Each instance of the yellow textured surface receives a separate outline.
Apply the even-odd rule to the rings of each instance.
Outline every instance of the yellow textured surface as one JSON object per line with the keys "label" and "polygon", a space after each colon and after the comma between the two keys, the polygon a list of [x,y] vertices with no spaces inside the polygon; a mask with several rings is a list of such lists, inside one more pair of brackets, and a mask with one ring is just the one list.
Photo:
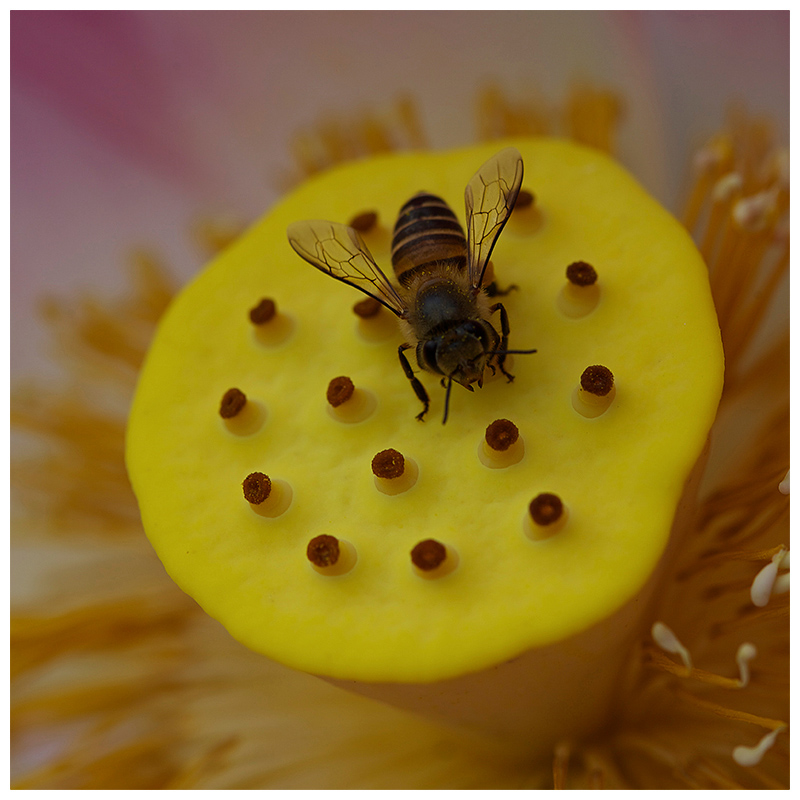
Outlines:
{"label": "yellow textured surface", "polygon": [[[713,420],[722,385],[723,355],[705,267],[684,229],[609,158],[570,143],[551,140],[512,140],[441,154],[399,154],[344,166],[303,184],[217,259],[175,299],[159,329],[140,380],[129,424],[127,462],[148,537],[173,579],[244,644],[291,666],[314,673],[369,681],[432,681],[474,671],[580,631],[615,611],[644,584],[666,545],[677,501]],[[390,230],[401,205],[420,188],[442,195],[463,221],[463,188],[482,162],[510,142],[520,150],[526,167],[523,187],[534,193],[544,221],[536,232],[512,216],[493,253],[497,281],[521,287],[503,298],[511,323],[510,348],[538,348],[538,354],[513,356],[514,384],[495,378],[471,394],[454,384],[448,423],[441,425],[444,392],[433,374],[419,374],[433,401],[426,423],[414,419],[421,407],[396,359],[399,333],[380,343],[363,339],[351,308],[364,295],[314,269],[292,252],[284,231],[294,220],[318,218],[344,222],[372,208]],[[569,262],[589,261],[599,273],[601,300],[593,312],[579,319],[565,317],[556,304]],[[585,366],[604,364],[615,374],[616,399],[604,415],[590,420],[575,412],[570,398]],[[330,418],[325,397],[328,381],[342,374],[378,396],[377,410],[364,422],[348,424]],[[505,469],[489,469],[476,455],[486,426],[500,416],[516,422],[525,445],[524,459]],[[272,520],[254,513],[242,497],[241,481],[256,470],[292,486],[293,502],[286,514]],[[369,465],[374,454],[392,447],[417,462],[420,476],[412,490],[392,497],[377,491]],[[357,564],[346,576],[326,577],[315,572],[305,555],[308,539],[323,532],[351,542],[357,553]],[[540,491],[557,493],[570,511],[567,525],[555,537],[534,543],[522,531],[528,504]],[[231,434],[217,413],[221,396],[234,385],[267,409],[262,428],[248,437]],[[277,347],[257,343],[247,313],[261,297],[271,297],[296,326],[290,339]],[[438,580],[419,578],[409,559],[411,547],[424,538],[436,538],[458,553],[458,569]],[[377,261],[392,277],[387,238],[366,236]]]}

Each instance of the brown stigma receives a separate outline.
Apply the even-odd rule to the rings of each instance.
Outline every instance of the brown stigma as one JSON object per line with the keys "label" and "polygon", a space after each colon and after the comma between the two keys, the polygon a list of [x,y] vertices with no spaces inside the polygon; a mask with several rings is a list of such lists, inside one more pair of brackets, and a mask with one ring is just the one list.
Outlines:
{"label": "brown stigma", "polygon": [[238,415],[246,405],[247,399],[244,393],[237,388],[231,388],[223,395],[220,406],[219,411],[220,416],[224,419],[230,419]]}
{"label": "brown stigma", "polygon": [[589,264],[583,261],[577,261],[570,264],[566,270],[566,276],[568,281],[576,286],[589,286],[594,284],[598,278],[596,270]]}
{"label": "brown stigma", "polygon": [[261,325],[267,323],[275,317],[277,311],[275,301],[268,298],[263,298],[257,305],[250,310],[249,315],[251,322],[255,325]]}
{"label": "brown stigma", "polygon": [[550,493],[541,493],[530,502],[529,509],[530,515],[536,524],[542,526],[546,526],[557,522],[561,517],[563,513],[563,503],[557,495]]}
{"label": "brown stigma", "polygon": [[353,307],[353,312],[359,317],[364,319],[374,317],[379,313],[381,306],[380,302],[370,296],[360,301],[355,303]]}
{"label": "brown stigma", "polygon": [[327,389],[326,396],[328,403],[334,408],[339,406],[346,402],[353,396],[355,389],[353,382],[348,376],[339,376],[330,381]]}
{"label": "brown stigma", "polygon": [[306,552],[309,561],[316,566],[321,568],[328,567],[335,565],[339,559],[340,553],[339,540],[335,537],[327,534],[323,534],[310,539]]}
{"label": "brown stigma", "polygon": [[255,472],[248,475],[243,482],[243,491],[245,499],[251,504],[258,505],[264,502],[270,496],[272,485],[270,478],[264,474],[259,472]]}
{"label": "brown stigma", "polygon": [[608,395],[614,385],[614,378],[612,373],[607,367],[600,365],[594,365],[586,368],[581,376],[580,383],[582,389],[591,394],[601,397]]}
{"label": "brown stigma", "polygon": [[376,454],[372,460],[371,464],[373,473],[378,478],[390,479],[397,478],[403,475],[405,466],[405,461],[403,455],[394,449],[386,449]]}
{"label": "brown stigma", "polygon": [[529,207],[535,203],[535,196],[531,192],[524,189],[520,189],[515,205],[515,209],[524,209]]}
{"label": "brown stigma", "polygon": [[489,447],[496,451],[505,451],[518,441],[519,437],[519,431],[516,425],[509,420],[505,419],[497,419],[486,428],[485,437],[486,442]]}
{"label": "brown stigma", "polygon": [[350,221],[348,225],[360,233],[365,233],[375,228],[378,220],[378,214],[374,211],[366,211],[354,216]]}
{"label": "brown stigma", "polygon": [[419,569],[425,571],[430,571],[436,569],[445,561],[447,554],[445,546],[439,542],[433,539],[428,539],[420,542],[411,550],[411,557],[413,565]]}

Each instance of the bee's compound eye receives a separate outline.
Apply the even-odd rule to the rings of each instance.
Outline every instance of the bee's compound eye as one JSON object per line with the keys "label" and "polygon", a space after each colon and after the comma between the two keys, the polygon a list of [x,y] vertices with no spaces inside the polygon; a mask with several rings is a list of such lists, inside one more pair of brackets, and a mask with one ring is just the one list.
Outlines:
{"label": "bee's compound eye", "polygon": [[485,350],[488,349],[489,345],[488,336],[485,327],[479,323],[472,321],[470,321],[464,324],[464,331],[478,339]]}
{"label": "bee's compound eye", "polygon": [[442,372],[437,365],[438,340],[432,339],[424,343],[422,351],[422,356],[425,363],[429,368],[436,372]]}

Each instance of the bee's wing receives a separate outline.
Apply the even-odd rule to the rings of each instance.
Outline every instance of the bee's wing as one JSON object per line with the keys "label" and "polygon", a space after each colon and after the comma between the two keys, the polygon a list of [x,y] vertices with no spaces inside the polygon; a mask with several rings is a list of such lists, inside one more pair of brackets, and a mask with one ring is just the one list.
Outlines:
{"label": "bee's wing", "polygon": [[468,183],[465,192],[468,251],[468,274],[473,287],[480,287],[486,267],[497,239],[513,209],[522,183],[523,173],[523,163],[520,153],[512,146],[496,154],[483,165]]}
{"label": "bee's wing", "polygon": [[318,220],[293,222],[287,229],[289,242],[298,255],[323,272],[358,289],[381,303],[398,316],[404,316],[405,305],[394,287],[376,263],[360,235],[352,228],[341,224]]}

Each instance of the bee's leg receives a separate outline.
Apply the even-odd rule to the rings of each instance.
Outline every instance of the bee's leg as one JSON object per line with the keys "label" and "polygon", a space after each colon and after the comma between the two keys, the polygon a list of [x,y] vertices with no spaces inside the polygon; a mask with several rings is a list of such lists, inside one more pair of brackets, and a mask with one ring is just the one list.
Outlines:
{"label": "bee's leg", "polygon": [[508,295],[511,291],[518,290],[519,287],[515,284],[511,284],[505,289],[500,289],[497,284],[496,279],[486,286],[484,290],[489,297],[503,296]]}
{"label": "bee's leg", "polygon": [[507,313],[504,307],[501,303],[497,303],[490,308],[490,312],[493,313],[498,310],[500,311],[501,333],[501,339],[497,357],[498,366],[503,374],[506,376],[509,382],[514,381],[514,376],[505,369],[504,364],[508,342],[508,336],[510,332],[510,327]]}
{"label": "bee's leg", "polygon": [[408,349],[412,346],[404,343],[398,347],[398,354],[401,365],[406,376],[409,379],[417,397],[424,405],[423,411],[415,417],[420,421],[424,421],[424,416],[427,412],[429,407],[429,397],[424,387],[421,383],[415,376],[411,367],[403,351]]}

